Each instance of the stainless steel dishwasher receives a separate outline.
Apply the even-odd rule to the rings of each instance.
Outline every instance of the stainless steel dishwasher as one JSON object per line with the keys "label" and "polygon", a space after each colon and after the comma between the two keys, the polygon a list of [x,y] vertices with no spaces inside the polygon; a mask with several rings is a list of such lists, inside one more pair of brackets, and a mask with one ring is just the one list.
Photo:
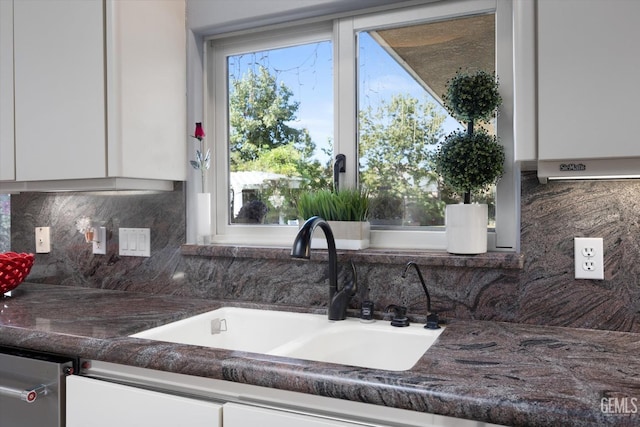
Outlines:
{"label": "stainless steel dishwasher", "polygon": [[15,349],[0,347],[0,427],[27,427],[31,426],[46,427],[63,427],[65,423],[65,376],[72,374],[78,363],[73,358],[56,355],[32,352]]}

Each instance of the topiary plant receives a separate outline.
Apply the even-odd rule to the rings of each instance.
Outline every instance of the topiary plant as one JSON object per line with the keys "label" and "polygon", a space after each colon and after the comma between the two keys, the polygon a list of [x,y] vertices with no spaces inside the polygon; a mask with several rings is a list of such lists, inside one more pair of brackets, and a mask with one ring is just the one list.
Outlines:
{"label": "topiary plant", "polygon": [[471,74],[460,71],[447,83],[447,94],[443,96],[445,106],[454,117],[463,122],[467,122],[467,132],[455,131],[445,137],[435,154],[435,170],[453,190],[463,195],[465,204],[471,203],[471,194],[484,189],[497,181],[503,173],[505,156],[503,147],[499,144],[496,136],[492,136],[482,129],[474,134],[474,123],[478,120],[486,121],[495,116],[502,99],[498,91],[498,80],[491,74],[481,71]]}
{"label": "topiary plant", "polygon": [[471,194],[483,190],[488,186],[495,183],[504,172],[504,148],[499,145],[495,136],[489,135],[486,131],[482,130],[471,134],[459,131],[447,135],[444,142],[436,153],[436,170],[443,180],[455,191],[464,195],[464,203],[470,203]]}
{"label": "topiary plant", "polygon": [[448,111],[457,119],[468,124],[468,131],[473,132],[474,121],[478,120],[487,121],[496,116],[497,110],[502,102],[502,98],[498,91],[499,84],[497,79],[494,75],[482,70],[472,73],[465,72],[459,69],[454,76],[447,83],[447,92],[443,97],[444,104]]}

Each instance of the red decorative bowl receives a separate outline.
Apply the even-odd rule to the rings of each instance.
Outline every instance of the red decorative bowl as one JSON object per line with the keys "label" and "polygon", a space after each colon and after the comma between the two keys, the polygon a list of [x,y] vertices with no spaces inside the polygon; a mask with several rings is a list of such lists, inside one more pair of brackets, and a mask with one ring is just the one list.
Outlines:
{"label": "red decorative bowl", "polygon": [[5,293],[15,288],[21,283],[22,283],[29,273],[34,263],[34,255],[30,253],[22,253],[8,252],[0,254],[0,296]]}

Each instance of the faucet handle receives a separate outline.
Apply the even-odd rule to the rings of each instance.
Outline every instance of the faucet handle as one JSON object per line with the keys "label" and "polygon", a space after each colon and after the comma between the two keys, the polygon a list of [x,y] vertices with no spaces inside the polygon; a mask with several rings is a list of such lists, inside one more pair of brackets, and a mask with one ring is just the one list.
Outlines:
{"label": "faucet handle", "polygon": [[352,296],[355,295],[356,292],[358,288],[357,277],[357,271],[355,265],[353,261],[350,261],[351,268],[352,272],[352,278],[351,282],[352,282],[351,288]]}
{"label": "faucet handle", "polygon": [[438,329],[440,328],[439,323],[439,317],[437,313],[428,313],[426,323],[424,327],[426,329]]}
{"label": "faucet handle", "polygon": [[401,306],[393,304],[386,307],[386,311],[388,312],[393,309],[394,315],[391,321],[391,326],[398,327],[406,327],[410,324],[409,320],[406,316],[407,308],[406,306]]}

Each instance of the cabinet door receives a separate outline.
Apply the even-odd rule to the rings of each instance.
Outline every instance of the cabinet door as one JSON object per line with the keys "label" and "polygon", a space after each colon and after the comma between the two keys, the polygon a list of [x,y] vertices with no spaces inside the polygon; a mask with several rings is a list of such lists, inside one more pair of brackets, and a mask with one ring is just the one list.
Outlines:
{"label": "cabinet door", "polygon": [[640,66],[640,57],[633,46],[640,37],[638,21],[640,14],[640,2],[623,0],[538,0],[538,80],[539,160],[552,160],[610,158],[640,156],[640,144],[636,144],[633,128],[640,114],[640,87],[637,83],[637,71]]}
{"label": "cabinet door", "polygon": [[188,427],[221,427],[222,406],[214,403],[167,394],[78,376],[71,376],[66,378],[66,427],[138,427],[142,426],[169,427],[183,426]]}
{"label": "cabinet door", "polygon": [[106,4],[107,48],[108,162],[108,176],[115,177],[185,180],[188,162],[186,156],[188,144],[192,144],[187,135],[194,130],[186,128],[186,51],[185,2],[174,0],[108,0]]}
{"label": "cabinet door", "polygon": [[15,180],[14,153],[14,117],[13,94],[13,1],[0,1],[0,180]]}
{"label": "cabinet door", "polygon": [[361,423],[356,424],[333,419],[305,414],[301,414],[271,409],[250,406],[231,403],[226,403],[223,408],[224,427],[245,427],[249,426],[272,427],[344,427],[367,426]]}
{"label": "cabinet door", "polygon": [[15,113],[16,180],[23,181],[104,177],[106,173],[106,150],[103,0],[14,0]]}

